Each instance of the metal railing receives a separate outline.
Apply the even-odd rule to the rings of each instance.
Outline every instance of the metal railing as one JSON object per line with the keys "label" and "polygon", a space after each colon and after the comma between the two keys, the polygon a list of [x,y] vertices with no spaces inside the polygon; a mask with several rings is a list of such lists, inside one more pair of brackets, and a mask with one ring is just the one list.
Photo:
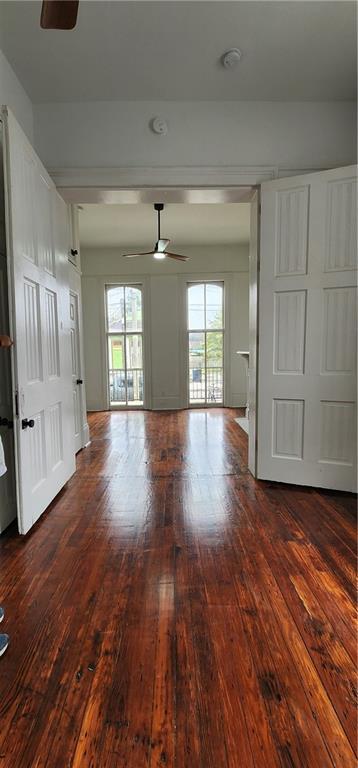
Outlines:
{"label": "metal railing", "polygon": [[110,404],[129,405],[142,405],[144,392],[143,381],[143,369],[128,369],[126,372],[125,369],[109,369],[109,378]]}
{"label": "metal railing", "polygon": [[189,369],[189,399],[191,403],[199,402],[216,403],[223,403],[223,368],[202,368],[194,367]]}

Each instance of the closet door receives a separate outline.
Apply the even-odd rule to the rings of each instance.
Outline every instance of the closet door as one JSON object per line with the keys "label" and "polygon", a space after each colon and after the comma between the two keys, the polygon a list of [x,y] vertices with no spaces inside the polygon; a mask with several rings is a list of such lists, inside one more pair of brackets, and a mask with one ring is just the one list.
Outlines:
{"label": "closet door", "polygon": [[4,116],[5,130],[5,159],[7,206],[7,238],[10,268],[10,291],[14,344],[13,352],[16,395],[16,446],[19,531],[23,534],[28,531],[73,473],[75,469],[69,315],[68,261],[68,226],[66,205],[57,193],[53,183],[11,113],[7,111]]}

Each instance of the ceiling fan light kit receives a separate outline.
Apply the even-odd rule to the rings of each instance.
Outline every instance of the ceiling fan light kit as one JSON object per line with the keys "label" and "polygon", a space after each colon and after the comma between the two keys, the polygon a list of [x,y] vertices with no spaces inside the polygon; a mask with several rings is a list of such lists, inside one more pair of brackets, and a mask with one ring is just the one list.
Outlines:
{"label": "ceiling fan light kit", "polygon": [[157,241],[152,251],[148,252],[128,254],[123,254],[123,258],[133,258],[150,255],[157,260],[162,260],[168,257],[169,258],[184,262],[188,260],[189,257],[170,252],[166,250],[170,242],[170,239],[161,238],[161,228],[160,215],[164,208],[164,203],[154,203],[154,209],[157,213],[158,220],[157,221]]}

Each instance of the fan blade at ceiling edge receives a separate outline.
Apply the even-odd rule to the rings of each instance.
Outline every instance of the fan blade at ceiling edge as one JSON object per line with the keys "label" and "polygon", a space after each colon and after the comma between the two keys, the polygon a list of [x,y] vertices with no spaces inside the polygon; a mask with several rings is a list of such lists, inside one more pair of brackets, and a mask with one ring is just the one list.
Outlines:
{"label": "fan blade at ceiling edge", "polygon": [[185,262],[189,260],[189,257],[165,251],[165,255],[169,257],[180,261],[184,261]]}
{"label": "fan blade at ceiling edge", "polygon": [[135,253],[131,254],[122,254],[122,258],[134,258],[148,255],[152,255],[156,252],[154,251],[150,251],[152,252]]}
{"label": "fan blade at ceiling edge", "polygon": [[78,12],[79,0],[43,0],[41,14],[40,24],[42,29],[47,29],[70,30],[74,28],[76,24]]}
{"label": "fan blade at ceiling edge", "polygon": [[167,245],[171,242],[170,241],[169,239],[159,239],[156,245],[157,251],[163,253],[166,249]]}

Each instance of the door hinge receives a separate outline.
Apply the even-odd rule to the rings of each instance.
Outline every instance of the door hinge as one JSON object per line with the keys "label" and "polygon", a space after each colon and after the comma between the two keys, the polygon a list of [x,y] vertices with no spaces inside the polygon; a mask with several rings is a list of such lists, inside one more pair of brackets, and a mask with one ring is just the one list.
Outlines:
{"label": "door hinge", "polygon": [[15,395],[15,414],[17,418],[19,416],[18,399],[18,393],[16,390]]}

